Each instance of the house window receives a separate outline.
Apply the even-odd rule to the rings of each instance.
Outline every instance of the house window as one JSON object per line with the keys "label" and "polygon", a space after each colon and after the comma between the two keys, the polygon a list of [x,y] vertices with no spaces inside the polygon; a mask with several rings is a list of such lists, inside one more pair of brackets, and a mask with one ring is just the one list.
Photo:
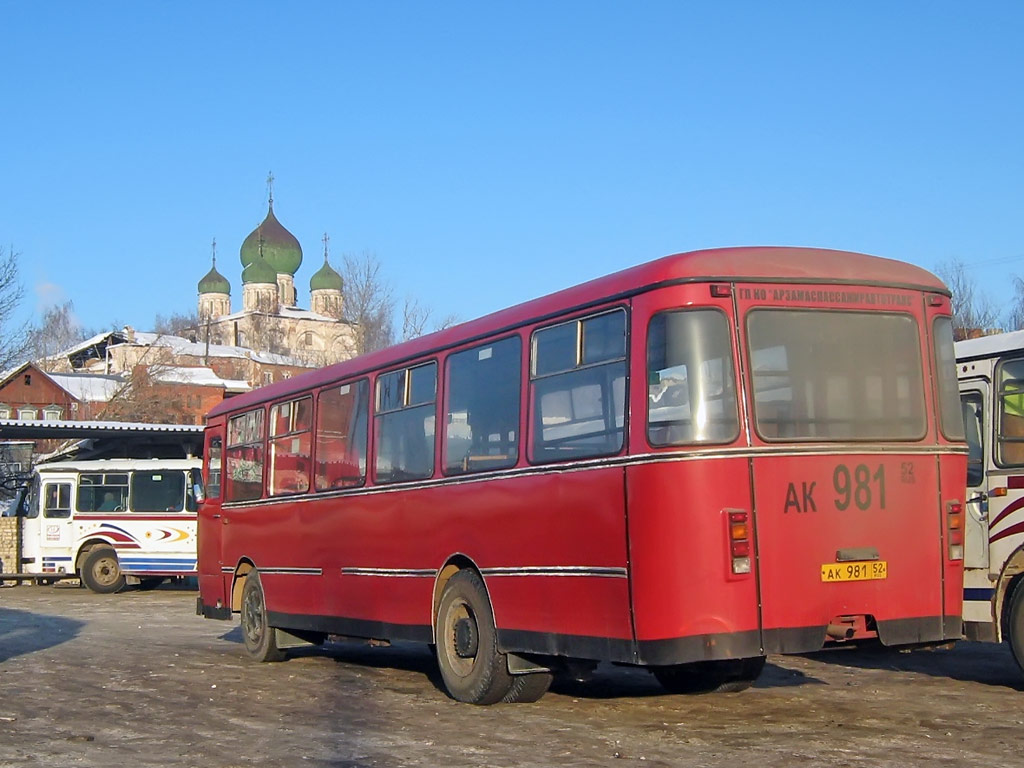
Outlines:
{"label": "house window", "polygon": [[33,407],[20,407],[18,410],[18,418],[21,420],[33,420],[37,418],[37,410]]}
{"label": "house window", "polygon": [[12,412],[11,407],[5,404],[0,404],[0,419],[10,419]]}
{"label": "house window", "polygon": [[43,420],[48,421],[56,421],[61,419],[63,410],[60,406],[51,405],[43,409]]}
{"label": "house window", "polygon": [[263,372],[263,385],[271,384],[273,381],[273,372]]}

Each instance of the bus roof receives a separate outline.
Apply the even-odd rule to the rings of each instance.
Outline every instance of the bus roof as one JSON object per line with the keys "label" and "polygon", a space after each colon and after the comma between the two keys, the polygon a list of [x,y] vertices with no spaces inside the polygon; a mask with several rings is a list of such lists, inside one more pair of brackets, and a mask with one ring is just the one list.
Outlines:
{"label": "bus roof", "polygon": [[201,459],[111,459],[71,461],[57,461],[35,465],[34,469],[40,473],[51,472],[84,472],[150,470],[181,470],[201,467]]}
{"label": "bus roof", "polygon": [[955,354],[957,360],[980,359],[1019,350],[1024,350],[1024,329],[959,341],[955,343]]}
{"label": "bus roof", "polygon": [[403,363],[426,353],[500,333],[504,330],[558,316],[568,311],[634,295],[661,285],[695,282],[754,282],[863,285],[914,289],[950,295],[943,282],[926,270],[903,262],[859,253],[802,247],[763,246],[709,249],[671,255],[580,284],[459,325],[230,398],[215,406],[207,416],[212,417],[315,388],[332,381]]}

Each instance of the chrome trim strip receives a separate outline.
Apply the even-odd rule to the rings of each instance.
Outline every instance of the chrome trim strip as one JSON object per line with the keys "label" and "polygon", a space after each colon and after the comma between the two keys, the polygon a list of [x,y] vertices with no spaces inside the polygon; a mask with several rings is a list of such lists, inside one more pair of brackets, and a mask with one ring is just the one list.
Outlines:
{"label": "chrome trim strip", "polygon": [[424,577],[433,578],[437,576],[437,570],[433,569],[401,569],[373,568],[341,567],[341,575],[367,576],[397,578],[420,578]]}
{"label": "chrome trim strip", "polygon": [[550,566],[526,566],[522,567],[500,568],[484,568],[480,570],[484,576],[506,577],[535,576],[581,577],[627,578],[627,569],[618,567]]}

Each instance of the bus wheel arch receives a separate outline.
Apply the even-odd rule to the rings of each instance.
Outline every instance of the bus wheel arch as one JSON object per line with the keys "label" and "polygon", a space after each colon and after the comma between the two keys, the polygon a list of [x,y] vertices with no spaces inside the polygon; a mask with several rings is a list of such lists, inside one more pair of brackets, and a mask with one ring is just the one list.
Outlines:
{"label": "bus wheel arch", "polygon": [[113,544],[108,540],[96,538],[85,541],[79,548],[74,559],[74,568],[75,572],[80,574],[82,566],[86,558],[92,550],[98,547],[108,547],[112,548]]}
{"label": "bus wheel arch", "polygon": [[[998,582],[996,604],[994,611],[997,621],[998,641],[1009,641],[1012,649],[1015,641],[1020,647],[1014,649],[1014,656],[1024,669],[1024,656],[1018,657],[1018,650],[1024,655],[1024,616],[1021,616],[1019,621],[1015,622],[1015,606],[1021,606],[1016,610],[1021,611],[1024,606],[1024,545],[1015,551],[1006,561]],[[1021,625],[1014,633],[1014,623]]]}
{"label": "bus wheel arch", "polygon": [[[444,590],[451,577],[461,570],[472,570],[483,581],[481,571],[468,556],[460,553],[451,556],[437,573],[433,589],[431,615],[431,631],[435,634],[440,604]],[[437,635],[432,635],[435,643]]]}
{"label": "bus wheel arch", "polygon": [[117,552],[111,545],[104,543],[91,547],[85,555],[81,562],[81,566],[78,571],[82,583],[92,591],[101,594],[110,594],[118,592],[125,586],[126,578],[120,567]]}
{"label": "bus wheel arch", "polygon": [[283,661],[287,654],[278,646],[276,629],[270,625],[261,580],[257,569],[251,567],[242,581],[241,614],[241,625],[245,649],[250,658],[259,662],[274,662]]}
{"label": "bus wheel arch", "polygon": [[496,627],[488,593],[480,572],[475,568],[456,568],[444,582],[434,624],[435,652],[444,685],[450,695],[458,701],[482,705],[492,704],[505,700],[512,693],[515,680],[509,672],[507,658],[498,648]]}
{"label": "bus wheel arch", "polygon": [[238,613],[241,611],[242,603],[242,597],[246,580],[250,572],[255,571],[255,566],[250,560],[242,560],[236,567],[232,582],[231,596],[230,605],[233,612]]}

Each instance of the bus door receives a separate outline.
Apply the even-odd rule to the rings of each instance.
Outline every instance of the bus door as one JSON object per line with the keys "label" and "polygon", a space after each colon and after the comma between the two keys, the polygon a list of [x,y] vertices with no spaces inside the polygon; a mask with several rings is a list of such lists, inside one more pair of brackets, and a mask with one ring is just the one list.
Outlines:
{"label": "bus door", "polygon": [[964,544],[964,569],[983,569],[987,572],[990,566],[989,547],[989,488],[988,477],[985,471],[987,452],[985,444],[986,432],[984,415],[988,410],[985,404],[991,402],[990,387],[984,380],[970,381],[961,392],[961,403],[966,436],[969,450],[967,480],[967,496]]}
{"label": "bus door", "polygon": [[[847,292],[737,286],[745,344],[753,449],[751,459],[762,632],[766,652],[798,653],[819,649],[829,641],[878,636],[888,645],[942,638],[943,601],[939,485],[935,456],[918,448],[929,433],[924,328],[913,312],[921,300],[904,305],[899,294],[883,289]],[[836,296],[842,304],[825,306],[823,296]],[[907,626],[898,621],[906,617],[922,617]]]}
{"label": "bus door", "polygon": [[34,570],[43,572],[70,571],[74,570],[71,553],[71,548],[73,539],[72,498],[73,483],[68,480],[52,480],[43,478],[41,485],[41,516],[38,527],[38,545],[39,557]]}
{"label": "bus door", "polygon": [[221,505],[222,499],[222,469],[223,437],[221,433],[210,430],[207,434],[204,455],[204,481],[197,516],[197,566],[198,576],[203,593],[214,597],[211,603],[220,601],[221,605],[226,604],[230,588],[230,574],[226,575],[222,572],[223,561],[222,546],[222,525],[225,521],[222,517]]}

